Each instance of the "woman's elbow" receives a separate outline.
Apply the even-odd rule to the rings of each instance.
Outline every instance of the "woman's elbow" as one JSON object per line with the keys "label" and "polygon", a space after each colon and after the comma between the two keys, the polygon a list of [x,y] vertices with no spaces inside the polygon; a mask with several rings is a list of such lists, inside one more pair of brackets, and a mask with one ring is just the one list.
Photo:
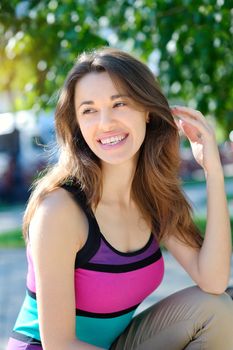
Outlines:
{"label": "woman's elbow", "polygon": [[199,286],[204,292],[212,294],[216,294],[219,295],[224,293],[228,286],[228,280],[227,282],[223,282],[219,283],[220,282],[210,283],[200,284]]}

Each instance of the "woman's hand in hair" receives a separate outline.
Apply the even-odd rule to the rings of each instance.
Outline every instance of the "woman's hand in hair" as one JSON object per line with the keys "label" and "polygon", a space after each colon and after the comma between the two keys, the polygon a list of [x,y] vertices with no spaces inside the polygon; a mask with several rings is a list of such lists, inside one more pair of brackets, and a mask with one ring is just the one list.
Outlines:
{"label": "woman's hand in hair", "polygon": [[219,153],[214,130],[212,126],[208,123],[205,117],[198,111],[188,107],[179,106],[171,107],[171,111],[175,119],[176,125],[185,135],[189,139],[194,157],[198,164],[204,169],[206,174],[211,171],[222,169],[221,164]]}

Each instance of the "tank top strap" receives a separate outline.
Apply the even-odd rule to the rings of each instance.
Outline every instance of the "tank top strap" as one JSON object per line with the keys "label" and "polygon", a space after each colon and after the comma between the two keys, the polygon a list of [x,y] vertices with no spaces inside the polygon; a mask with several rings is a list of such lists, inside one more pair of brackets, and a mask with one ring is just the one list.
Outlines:
{"label": "tank top strap", "polygon": [[87,204],[87,199],[84,191],[82,190],[80,185],[78,184],[64,184],[60,186],[71,193],[74,199],[80,206],[89,219],[93,216],[92,211]]}
{"label": "tank top strap", "polygon": [[87,218],[89,226],[88,233],[87,241],[81,249],[77,254],[75,262],[75,268],[85,265],[98,250],[101,242],[100,235],[99,227],[91,208],[87,205],[87,201],[86,196],[84,192],[79,184],[64,184],[60,186],[72,194],[73,198],[77,204],[79,204],[81,208],[85,214]]}

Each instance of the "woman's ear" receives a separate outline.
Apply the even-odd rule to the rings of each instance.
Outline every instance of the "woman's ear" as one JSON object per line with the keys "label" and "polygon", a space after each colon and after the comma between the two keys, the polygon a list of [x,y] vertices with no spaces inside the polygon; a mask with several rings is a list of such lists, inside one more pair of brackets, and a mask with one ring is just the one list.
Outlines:
{"label": "woman's ear", "polygon": [[150,119],[149,112],[146,112],[146,123],[149,123],[150,121]]}

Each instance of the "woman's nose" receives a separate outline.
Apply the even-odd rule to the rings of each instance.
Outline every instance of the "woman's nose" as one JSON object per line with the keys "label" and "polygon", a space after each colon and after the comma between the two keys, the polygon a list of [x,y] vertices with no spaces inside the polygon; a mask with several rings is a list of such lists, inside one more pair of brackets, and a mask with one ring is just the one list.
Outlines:
{"label": "woman's nose", "polygon": [[102,126],[112,124],[114,122],[113,115],[111,111],[112,110],[105,108],[107,109],[102,109],[100,112],[100,120],[99,118],[100,123]]}

